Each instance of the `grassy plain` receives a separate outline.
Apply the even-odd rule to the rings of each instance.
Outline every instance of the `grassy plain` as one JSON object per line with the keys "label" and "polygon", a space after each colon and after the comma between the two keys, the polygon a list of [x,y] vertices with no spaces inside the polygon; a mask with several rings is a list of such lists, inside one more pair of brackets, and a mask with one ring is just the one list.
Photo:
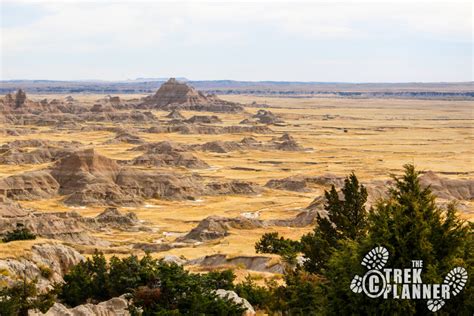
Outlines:
{"label": "grassy plain", "polygon": [[[214,140],[239,140],[248,135],[264,142],[287,131],[307,150],[300,152],[262,151],[239,151],[222,154],[196,151],[195,155],[207,162],[213,168],[202,170],[172,169],[182,173],[197,173],[206,177],[206,181],[224,179],[242,179],[256,182],[263,185],[269,180],[298,174],[315,175],[330,173],[343,176],[353,171],[364,181],[388,178],[391,173],[399,174],[406,163],[414,163],[421,170],[431,170],[449,178],[472,178],[474,174],[474,158],[473,107],[471,102],[458,101],[376,99],[305,98],[286,98],[224,95],[223,99],[245,103],[255,102],[270,105],[269,110],[280,116],[286,123],[282,126],[269,126],[275,133],[267,135],[255,134],[196,135],[136,133],[147,141],[169,140],[189,144],[203,143]],[[192,229],[201,220],[210,215],[237,216],[243,212],[260,211],[260,218],[267,219],[293,217],[314,198],[323,193],[324,188],[318,188],[311,193],[301,193],[266,189],[260,196],[232,196],[204,197],[196,201],[177,201],[149,200],[144,206],[120,209],[134,211],[139,218],[153,224],[157,231],[147,233],[110,232],[99,236],[125,247],[128,242],[137,241],[152,242],[158,240],[170,241]],[[264,232],[278,231],[287,237],[296,238],[313,229],[280,227],[249,230],[232,230],[229,236],[221,240],[207,244],[174,249],[156,255],[174,254],[192,259],[206,254],[221,253],[232,255],[255,255],[254,243]],[[128,150],[134,145],[122,144],[107,145],[103,143],[113,137],[115,133],[103,132],[60,131],[41,126],[36,134],[17,136],[0,136],[0,144],[17,139],[78,140],[95,148],[102,154],[115,159],[131,159],[141,153]],[[102,211],[103,207],[70,208],[61,203],[61,199],[21,202],[25,206],[45,211],[74,210],[86,216],[94,216]],[[259,107],[246,107],[246,113],[236,114],[217,114],[223,121],[222,125],[235,125],[257,111]],[[36,165],[0,166],[0,177],[46,167]],[[72,95],[77,99],[90,104],[102,96],[94,95]],[[462,216],[468,219],[474,219],[474,206],[472,200]],[[215,114],[210,113],[182,111],[185,116]],[[163,119],[167,112],[154,110],[155,115]],[[122,95],[123,99],[135,98],[139,95]],[[29,98],[38,99],[45,97],[37,95]]]}

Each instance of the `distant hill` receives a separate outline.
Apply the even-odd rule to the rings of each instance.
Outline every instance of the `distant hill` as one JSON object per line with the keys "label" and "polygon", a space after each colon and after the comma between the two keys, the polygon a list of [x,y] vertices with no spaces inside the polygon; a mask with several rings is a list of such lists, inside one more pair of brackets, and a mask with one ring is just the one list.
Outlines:
{"label": "distant hill", "polygon": [[[221,94],[243,94],[303,97],[310,96],[360,98],[409,98],[432,99],[449,99],[470,100],[474,99],[474,82],[418,83],[348,83],[326,82],[301,82],[279,81],[245,81],[223,80],[193,81],[178,77],[178,81],[185,81],[204,93]],[[152,94],[169,78],[138,78],[133,80],[123,81],[64,81],[42,80],[12,80],[0,81],[0,95],[20,89],[33,94],[64,94],[83,93],[106,94]]]}

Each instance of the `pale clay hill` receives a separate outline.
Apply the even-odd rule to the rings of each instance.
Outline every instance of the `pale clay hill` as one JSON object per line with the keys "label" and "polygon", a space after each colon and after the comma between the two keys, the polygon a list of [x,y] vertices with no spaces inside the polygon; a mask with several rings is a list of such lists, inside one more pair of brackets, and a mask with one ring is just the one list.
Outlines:
{"label": "pale clay hill", "polygon": [[[340,189],[346,175],[353,170],[360,176],[369,193],[368,207],[385,195],[390,173],[399,173],[403,164],[414,160],[424,171],[421,180],[423,187],[429,186],[438,197],[440,207],[453,200],[465,218],[472,219],[474,194],[473,171],[467,162],[472,156],[472,139],[464,137],[472,130],[467,104],[453,100],[445,103],[360,100],[353,101],[243,97],[219,97],[202,93],[187,84],[171,79],[160,87],[154,95],[116,96],[78,95],[62,96],[30,96],[21,91],[9,94],[0,101],[0,236],[20,225],[37,234],[38,240],[0,244],[0,269],[8,270],[8,275],[0,274],[0,281],[11,282],[26,269],[28,278],[40,277],[38,286],[43,289],[51,286],[52,282],[40,276],[40,269],[44,264],[53,267],[53,281],[60,281],[70,267],[99,249],[108,255],[143,254],[146,249],[153,255],[199,271],[227,267],[277,278],[284,268],[275,257],[255,253],[254,243],[263,233],[276,231],[290,238],[296,238],[313,229],[316,215],[325,216],[323,191],[333,185]],[[122,297],[98,304],[87,304],[71,309],[56,303],[48,315],[111,314],[123,312],[125,301]],[[445,112],[446,105],[457,111]]]}

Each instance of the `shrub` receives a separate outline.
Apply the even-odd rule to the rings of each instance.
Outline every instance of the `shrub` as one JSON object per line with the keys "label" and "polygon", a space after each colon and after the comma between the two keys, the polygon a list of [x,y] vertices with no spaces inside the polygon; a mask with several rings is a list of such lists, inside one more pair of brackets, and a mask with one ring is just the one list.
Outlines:
{"label": "shrub", "polygon": [[12,231],[11,232],[7,232],[5,236],[3,237],[2,241],[6,243],[9,242],[19,240],[32,240],[36,239],[36,235],[31,232],[28,228],[24,227],[24,225],[19,223],[16,228]]}
{"label": "shrub", "polygon": [[168,263],[153,258],[147,255],[140,259],[134,256],[123,258],[112,257],[108,264],[102,253],[95,253],[93,257],[74,266],[64,277],[64,284],[59,286],[59,296],[65,303],[74,306],[90,301],[101,301],[130,292],[133,304],[129,308],[132,315],[137,315],[140,309],[144,315],[176,315],[183,313],[201,315],[241,315],[244,310],[243,307],[229,300],[218,297],[214,291],[218,289],[233,289],[233,281],[235,277],[232,271],[212,272],[205,274],[191,274],[182,267],[174,263]]}
{"label": "shrub", "polygon": [[41,276],[47,279],[49,279],[51,278],[53,273],[51,269],[49,267],[45,266],[39,266],[39,268]]}
{"label": "shrub", "polygon": [[49,292],[42,294],[38,294],[36,286],[36,280],[31,282],[23,278],[22,280],[10,287],[0,287],[0,315],[19,316],[27,316],[29,310],[39,310],[44,313],[54,304],[54,292]]}

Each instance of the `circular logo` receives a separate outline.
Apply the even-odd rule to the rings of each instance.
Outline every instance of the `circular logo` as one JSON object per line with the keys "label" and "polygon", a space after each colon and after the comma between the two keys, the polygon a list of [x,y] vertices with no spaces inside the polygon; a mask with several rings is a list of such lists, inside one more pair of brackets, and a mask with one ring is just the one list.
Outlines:
{"label": "circular logo", "polygon": [[376,298],[382,295],[386,289],[387,283],[384,276],[382,272],[377,270],[369,270],[364,276],[362,282],[363,291],[365,292],[368,297],[372,298]]}

